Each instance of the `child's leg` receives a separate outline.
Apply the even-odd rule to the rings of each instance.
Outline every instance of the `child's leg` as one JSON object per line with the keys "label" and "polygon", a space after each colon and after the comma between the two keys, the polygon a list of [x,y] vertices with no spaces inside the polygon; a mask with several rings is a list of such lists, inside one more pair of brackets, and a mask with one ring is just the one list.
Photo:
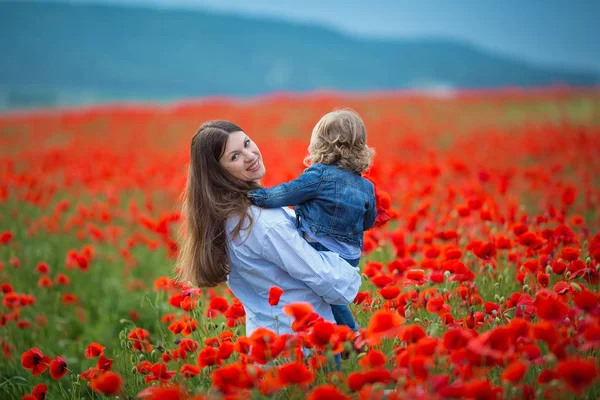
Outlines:
{"label": "child's leg", "polygon": [[[346,305],[331,305],[332,312],[335,320],[338,325],[344,325],[349,327],[354,331],[358,331],[360,326],[356,323],[352,314],[348,306]],[[313,248],[319,251],[331,251],[318,242],[307,241]],[[350,260],[344,259],[353,266],[357,266],[359,259],[354,260]]]}
{"label": "child's leg", "polygon": [[348,305],[331,305],[332,312],[336,322],[339,325],[344,325],[350,327],[354,331],[358,331],[359,325],[355,321],[351,311]]}

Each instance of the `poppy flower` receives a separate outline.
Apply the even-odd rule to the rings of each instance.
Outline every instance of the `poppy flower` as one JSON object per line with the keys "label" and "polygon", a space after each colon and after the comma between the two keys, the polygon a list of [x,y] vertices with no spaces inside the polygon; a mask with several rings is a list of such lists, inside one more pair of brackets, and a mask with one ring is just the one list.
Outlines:
{"label": "poppy flower", "polygon": [[274,286],[270,288],[268,301],[270,305],[270,306],[274,306],[278,305],[281,296],[284,292],[282,289],[277,286]]}
{"label": "poppy flower", "polygon": [[32,371],[32,375],[35,376],[42,374],[48,368],[51,361],[50,357],[43,355],[42,351],[38,348],[35,347],[22,354],[21,359],[21,363],[24,368]]}
{"label": "poppy flower", "polygon": [[199,367],[202,368],[207,366],[211,366],[220,364],[219,351],[213,347],[207,346],[202,349],[198,354],[196,362]]}
{"label": "poppy flower", "polygon": [[173,385],[167,385],[165,386],[153,386],[149,387],[138,393],[137,397],[142,398],[146,400],[161,400],[165,399],[174,400],[187,400],[189,397],[185,391],[179,386]]}
{"label": "poppy flower", "polygon": [[367,329],[367,340],[372,344],[379,345],[381,338],[392,338],[398,336],[402,330],[402,324],[405,320],[396,312],[380,310],[371,316]]}
{"label": "poppy flower", "polygon": [[351,400],[351,397],[345,395],[341,392],[333,385],[327,384],[328,385],[323,385],[315,387],[308,395],[307,400]]}
{"label": "poppy flower", "polygon": [[408,325],[404,327],[401,336],[401,340],[407,343],[416,343],[422,338],[426,336],[426,332],[425,332],[424,328],[418,325]]}
{"label": "poppy flower", "polygon": [[255,384],[262,376],[262,370],[260,367],[253,365],[243,365],[239,363],[233,363],[217,369],[211,373],[210,377],[213,386],[219,389],[220,392],[226,395],[234,393],[242,389],[248,389],[253,388]]}
{"label": "poppy flower", "polygon": [[296,322],[301,323],[307,319],[313,312],[314,310],[311,304],[307,303],[294,303],[283,307],[283,310],[286,315],[293,317]]}
{"label": "poppy flower", "polygon": [[577,393],[581,393],[582,392],[595,381],[598,376],[598,370],[595,359],[586,359],[572,358],[561,361],[557,364],[556,371],[558,377],[564,381],[571,390]]}
{"label": "poppy flower", "polygon": [[593,293],[589,291],[585,290],[576,294],[574,297],[574,302],[577,307],[582,310],[589,312],[595,310],[598,306],[599,301],[597,296]]}
{"label": "poppy flower", "polygon": [[132,342],[134,350],[148,352],[152,351],[153,347],[150,343],[149,338],[149,333],[147,330],[140,328],[135,328],[128,334],[128,338]]}
{"label": "poppy flower", "polygon": [[91,379],[90,386],[95,392],[110,396],[118,394],[123,384],[122,378],[118,374],[111,371],[108,371],[97,376]]}
{"label": "poppy flower", "polygon": [[280,366],[277,369],[279,380],[283,385],[293,384],[302,385],[306,385],[311,384],[314,378],[314,375],[307,366],[301,363],[296,362],[292,362]]}
{"label": "poppy flower", "polygon": [[310,333],[309,336],[310,339],[313,344],[320,347],[324,346],[330,343],[332,336],[336,330],[334,324],[326,321],[322,321],[314,324]]}
{"label": "poppy flower", "polygon": [[145,380],[146,384],[150,382],[155,381],[166,382],[170,380],[176,373],[175,371],[167,371],[167,365],[159,362],[152,365],[151,371],[151,375],[146,376]]}
{"label": "poppy flower", "polygon": [[105,349],[105,347],[95,342],[91,343],[93,344],[88,345],[87,349],[84,352],[85,357],[88,358],[93,358],[97,357],[102,354]]}
{"label": "poppy flower", "polygon": [[47,390],[48,390],[46,385],[44,384],[36,384],[32,392],[32,395],[34,399],[39,400],[43,400],[46,398]]}
{"label": "poppy flower", "polygon": [[373,349],[368,352],[365,357],[359,360],[359,365],[366,367],[381,367],[385,365],[388,359],[386,355],[380,351]]}
{"label": "poppy flower", "polygon": [[515,384],[520,382],[526,374],[527,370],[527,365],[521,361],[517,360],[508,366],[503,372],[501,378],[502,381],[511,383]]}
{"label": "poppy flower", "polygon": [[384,299],[389,300],[396,298],[400,293],[400,289],[396,286],[386,286],[379,291],[380,294]]}
{"label": "poppy flower", "polygon": [[201,372],[200,368],[190,364],[184,364],[181,368],[179,372],[186,378],[189,378],[197,375]]}
{"label": "poppy flower", "polygon": [[569,307],[562,302],[558,300],[551,298],[547,298],[543,299],[540,299],[535,302],[537,316],[542,319],[553,322],[563,322],[568,315]]}
{"label": "poppy flower", "polygon": [[96,367],[100,370],[102,371],[106,371],[111,370],[113,361],[114,360],[106,358],[104,354],[101,354],[98,359]]}
{"label": "poppy flower", "polygon": [[53,379],[58,380],[62,378],[68,371],[67,368],[67,364],[65,360],[61,357],[57,356],[56,359],[51,361],[50,364],[49,368],[50,374]]}

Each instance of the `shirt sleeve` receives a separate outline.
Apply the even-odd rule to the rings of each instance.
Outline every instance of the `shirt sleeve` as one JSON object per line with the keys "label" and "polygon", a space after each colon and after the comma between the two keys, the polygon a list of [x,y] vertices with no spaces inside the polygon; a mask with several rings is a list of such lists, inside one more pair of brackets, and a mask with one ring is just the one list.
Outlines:
{"label": "shirt sleeve", "polygon": [[274,226],[267,231],[263,240],[262,253],[263,258],[277,265],[288,273],[292,277],[304,283],[327,303],[332,304],[348,304],[352,302],[357,294],[361,283],[361,279],[357,268],[352,267],[335,252],[320,252],[311,247],[301,236],[299,232],[290,221],[285,221]]}
{"label": "shirt sleeve", "polygon": [[370,229],[374,226],[377,215],[376,202],[375,198],[374,197],[369,201],[369,206],[364,216],[364,220],[363,229],[365,231]]}
{"label": "shirt sleeve", "polygon": [[254,205],[267,208],[274,208],[298,205],[315,197],[322,181],[323,169],[313,166],[306,169],[297,179],[269,188],[259,189],[253,190],[248,193],[248,197]]}

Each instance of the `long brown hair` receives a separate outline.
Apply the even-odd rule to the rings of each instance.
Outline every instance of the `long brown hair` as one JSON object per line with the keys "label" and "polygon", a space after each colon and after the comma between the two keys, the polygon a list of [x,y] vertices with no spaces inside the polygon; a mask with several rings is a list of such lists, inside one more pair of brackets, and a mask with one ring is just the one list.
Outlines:
{"label": "long brown hair", "polygon": [[181,233],[182,244],[176,266],[177,280],[200,287],[213,287],[225,281],[230,271],[227,249],[227,236],[225,230],[225,222],[228,217],[238,215],[239,221],[232,233],[234,237],[238,236],[241,230],[252,226],[252,219],[246,211],[251,204],[247,196],[247,191],[261,186],[255,183],[244,182],[235,178],[220,165],[219,160],[223,153],[230,134],[234,132],[243,131],[240,127],[228,121],[215,120],[204,123],[198,130],[192,139],[187,184],[182,196],[182,213],[184,217]]}

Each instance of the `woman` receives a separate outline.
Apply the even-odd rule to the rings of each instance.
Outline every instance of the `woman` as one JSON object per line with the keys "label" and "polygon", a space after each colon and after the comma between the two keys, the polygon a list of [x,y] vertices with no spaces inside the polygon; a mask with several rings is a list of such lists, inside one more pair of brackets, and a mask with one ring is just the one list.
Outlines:
{"label": "woman", "polygon": [[[201,126],[191,142],[191,156],[183,210],[187,223],[187,234],[180,252],[178,263],[180,280],[201,287],[210,287],[226,281],[234,294],[242,303],[246,312],[246,335],[250,336],[257,327],[266,327],[280,334],[291,333],[292,320],[281,311],[285,305],[297,302],[306,302],[312,305],[315,312],[328,321],[334,322],[330,304],[347,304],[353,301],[361,282],[357,269],[351,266],[336,253],[315,251],[301,236],[295,225],[294,212],[286,208],[262,209],[252,205],[247,196],[248,191],[261,187],[260,180],[266,173],[259,148],[240,127],[227,121],[209,121]],[[284,292],[277,306],[271,307],[268,301],[269,288],[279,286]]]}

